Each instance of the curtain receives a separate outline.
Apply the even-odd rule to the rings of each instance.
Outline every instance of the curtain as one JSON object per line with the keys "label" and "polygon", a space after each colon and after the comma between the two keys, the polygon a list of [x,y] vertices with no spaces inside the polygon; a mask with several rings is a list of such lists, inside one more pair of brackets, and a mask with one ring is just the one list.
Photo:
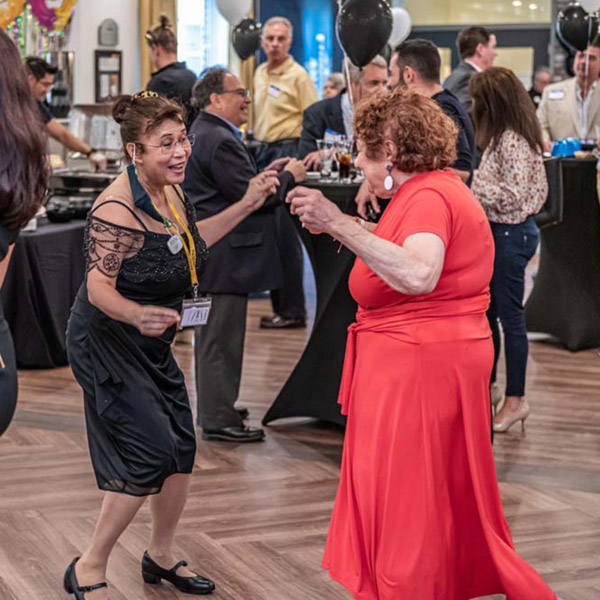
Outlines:
{"label": "curtain", "polygon": [[140,61],[141,79],[141,86],[143,90],[150,79],[152,71],[152,67],[149,55],[148,47],[144,36],[147,30],[153,28],[159,24],[159,16],[163,14],[167,15],[174,28],[175,34],[177,25],[176,14],[176,0],[139,0]]}

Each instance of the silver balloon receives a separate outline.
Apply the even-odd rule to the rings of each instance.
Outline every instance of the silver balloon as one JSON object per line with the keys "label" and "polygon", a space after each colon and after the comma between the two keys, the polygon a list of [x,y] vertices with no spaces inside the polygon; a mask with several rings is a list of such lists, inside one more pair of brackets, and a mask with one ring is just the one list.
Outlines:
{"label": "silver balloon", "polygon": [[[393,28],[388,43],[393,47],[405,40],[410,34],[412,26],[412,21],[409,13],[404,8],[397,7],[392,8],[393,22]],[[600,0],[596,1],[600,2]]]}
{"label": "silver balloon", "polygon": [[578,0],[578,2],[586,11],[590,12],[590,13],[600,9],[600,0]]}
{"label": "silver balloon", "polygon": [[252,0],[217,0],[217,6],[220,12],[229,23],[234,26],[247,16],[252,7]]}

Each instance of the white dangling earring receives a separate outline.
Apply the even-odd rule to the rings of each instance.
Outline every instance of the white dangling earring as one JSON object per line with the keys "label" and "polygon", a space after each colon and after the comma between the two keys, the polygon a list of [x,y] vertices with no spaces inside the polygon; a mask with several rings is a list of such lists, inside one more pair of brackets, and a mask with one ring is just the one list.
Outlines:
{"label": "white dangling earring", "polygon": [[134,170],[136,177],[138,176],[136,158],[136,144],[134,143],[133,151],[132,156],[132,163],[134,167]]}
{"label": "white dangling earring", "polygon": [[394,180],[391,174],[392,169],[392,165],[387,165],[386,168],[388,172],[388,174],[385,179],[384,182],[384,187],[386,191],[391,191],[394,185]]}

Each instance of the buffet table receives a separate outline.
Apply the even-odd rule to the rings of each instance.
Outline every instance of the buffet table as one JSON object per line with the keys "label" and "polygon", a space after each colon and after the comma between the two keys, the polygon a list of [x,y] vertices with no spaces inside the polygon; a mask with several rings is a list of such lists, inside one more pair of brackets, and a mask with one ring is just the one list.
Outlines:
{"label": "buffet table", "polygon": [[562,220],[556,224],[542,229],[539,267],[534,286],[526,305],[527,331],[549,333],[571,351],[600,346],[600,209],[596,187],[596,159],[560,159],[562,169]]}
{"label": "buffet table", "polygon": [[67,365],[65,335],[70,309],[85,273],[85,261],[83,251],[83,240],[85,221],[80,220],[62,224],[52,224],[41,218],[37,231],[22,232],[17,240],[1,294],[6,319],[10,327],[16,350],[18,368],[52,368]]}
{"label": "buffet table", "polygon": [[[357,307],[348,290],[348,280],[355,258],[354,254],[327,235],[312,235],[300,226],[299,219],[294,220],[312,265],[315,279],[317,302],[314,324],[308,343],[297,365],[263,419],[263,424],[267,424],[276,419],[295,416],[312,417],[340,424],[345,424],[345,417],[341,415],[337,400],[343,365],[347,328],[355,319]],[[308,180],[303,186],[320,189],[324,195],[337,204],[344,213],[356,215],[355,197],[360,184],[343,184]]]}

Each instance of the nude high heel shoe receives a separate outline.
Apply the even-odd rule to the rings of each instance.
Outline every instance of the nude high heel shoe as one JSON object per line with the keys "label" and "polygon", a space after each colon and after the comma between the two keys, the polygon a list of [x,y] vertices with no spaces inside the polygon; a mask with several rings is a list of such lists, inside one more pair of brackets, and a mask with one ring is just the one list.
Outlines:
{"label": "nude high heel shoe", "polygon": [[511,414],[507,414],[500,423],[494,422],[493,429],[495,433],[506,433],[513,425],[519,421],[521,421],[522,428],[522,432],[525,433],[525,421],[530,413],[530,406],[527,400],[524,399],[520,401],[519,409]]}
{"label": "nude high heel shoe", "polygon": [[493,413],[494,417],[497,413],[503,400],[504,400],[504,395],[499,385],[495,382],[490,385],[490,400],[492,408]]}

